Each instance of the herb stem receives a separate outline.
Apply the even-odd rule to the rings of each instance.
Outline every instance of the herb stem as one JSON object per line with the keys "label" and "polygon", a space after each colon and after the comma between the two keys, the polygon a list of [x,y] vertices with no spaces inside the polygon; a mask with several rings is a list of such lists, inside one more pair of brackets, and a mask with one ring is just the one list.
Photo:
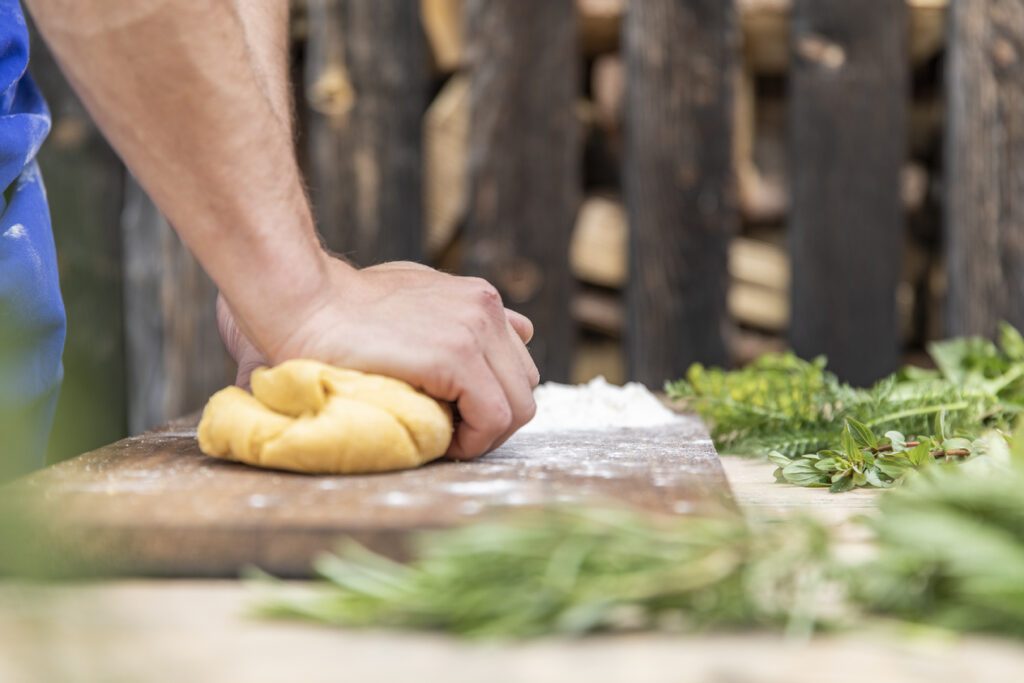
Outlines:
{"label": "herb stem", "polygon": [[970,404],[966,401],[959,401],[957,402],[931,406],[927,406],[915,408],[910,408],[876,418],[865,423],[867,426],[871,427],[905,418],[933,414],[946,411],[950,411],[963,410],[969,408]]}

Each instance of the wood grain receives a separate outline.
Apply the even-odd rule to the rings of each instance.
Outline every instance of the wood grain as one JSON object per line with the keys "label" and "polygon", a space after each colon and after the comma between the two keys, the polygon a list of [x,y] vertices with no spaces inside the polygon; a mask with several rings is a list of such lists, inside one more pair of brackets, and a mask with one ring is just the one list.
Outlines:
{"label": "wood grain", "polygon": [[721,466],[704,426],[694,417],[682,417],[676,424],[656,429],[520,434],[493,453],[473,462],[441,461],[416,470],[367,476],[311,476],[253,468],[200,455],[192,429],[175,428],[128,439],[38,473],[0,493],[0,500],[27,504],[40,523],[39,543],[58,551],[52,561],[84,566],[94,571],[172,576],[234,576],[245,565],[255,565],[279,575],[307,576],[311,557],[333,547],[340,536],[352,537],[385,554],[403,558],[410,531],[468,523],[497,508],[541,507],[557,503],[612,503],[665,514],[728,513],[735,509]]}
{"label": "wood grain", "polygon": [[960,0],[951,4],[950,52],[947,79],[948,125],[946,129],[947,176],[945,252],[948,266],[948,305],[944,331],[950,335],[976,334],[993,336],[1001,319],[1024,329],[1024,5],[1017,0]]}
{"label": "wood grain", "polygon": [[790,143],[792,196],[790,243],[793,271],[791,341],[795,351],[806,357],[826,353],[832,369],[843,379],[859,385],[868,384],[897,368],[899,344],[896,292],[902,265],[904,226],[900,192],[900,172],[907,153],[908,50],[906,3],[902,0],[797,0],[794,7],[792,41],[795,58],[791,66]]}
{"label": "wood grain", "polygon": [[572,282],[568,261],[569,240],[581,194],[580,163],[580,131],[574,112],[579,74],[574,7],[572,0],[470,0],[466,7],[470,89],[469,176],[470,194],[465,239],[465,271],[489,279],[501,292],[506,304],[528,316],[535,325],[535,336],[529,348],[545,380],[567,381],[575,332],[569,312]]}
{"label": "wood grain", "polygon": [[734,78],[738,52],[738,18],[733,0],[646,0],[628,5],[625,30],[627,74],[625,193],[630,229],[630,279],[627,293],[629,376],[651,386],[660,387],[667,379],[682,376],[691,363],[727,364],[726,338],[727,247],[738,222],[732,149]]}
{"label": "wood grain", "polygon": [[199,410],[213,392],[234,381],[234,364],[224,347],[217,328],[215,306],[217,289],[138,183],[129,177],[125,191],[122,230],[125,287],[124,296],[129,433],[138,433],[165,422],[173,417]]}
{"label": "wood grain", "polygon": [[305,95],[308,107],[305,133],[309,188],[320,231],[328,247],[362,266],[393,260],[419,260],[423,255],[422,206],[422,116],[426,107],[429,54],[420,21],[419,3],[402,0],[310,0],[308,7],[308,34]]}

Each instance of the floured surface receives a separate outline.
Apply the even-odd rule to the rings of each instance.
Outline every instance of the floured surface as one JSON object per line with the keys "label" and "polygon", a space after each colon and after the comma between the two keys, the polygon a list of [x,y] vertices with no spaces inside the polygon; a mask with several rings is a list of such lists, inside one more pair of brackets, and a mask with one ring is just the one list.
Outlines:
{"label": "floured surface", "polygon": [[17,492],[39,504],[50,529],[70,545],[69,553],[100,562],[110,570],[149,574],[211,576],[234,575],[242,565],[255,564],[278,574],[305,575],[310,557],[332,546],[340,535],[350,535],[384,553],[402,557],[409,531],[467,523],[497,506],[534,507],[562,503],[610,503],[669,514],[735,512],[721,465],[704,427],[697,418],[681,416],[660,427],[520,433],[495,452],[472,462],[440,461],[415,470],[362,476],[315,476],[261,470],[200,455],[191,428],[181,427],[128,439],[41,472],[18,484]]}
{"label": "floured surface", "polygon": [[537,408],[536,417],[521,430],[520,434],[556,432],[561,431],[600,431],[622,428],[636,428],[659,427],[672,424],[682,418],[669,409],[643,385],[633,382],[620,387],[609,383],[602,377],[597,377],[588,383],[580,385],[569,385],[554,383],[546,383],[538,387],[534,392]]}

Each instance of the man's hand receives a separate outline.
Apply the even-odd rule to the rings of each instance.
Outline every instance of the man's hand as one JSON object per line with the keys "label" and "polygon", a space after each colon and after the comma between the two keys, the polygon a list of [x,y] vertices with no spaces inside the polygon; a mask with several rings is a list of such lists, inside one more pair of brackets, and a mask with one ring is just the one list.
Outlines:
{"label": "man's hand", "polygon": [[358,270],[332,258],[328,287],[286,326],[278,312],[267,312],[274,320],[266,325],[256,321],[244,326],[255,332],[255,345],[240,331],[226,302],[220,301],[218,311],[222,336],[239,365],[239,383],[247,383],[249,373],[267,360],[274,363],[296,357],[313,358],[345,367],[401,378],[436,398],[456,403],[462,418],[448,455],[458,458],[472,458],[495,448],[534,416],[532,389],[540,381],[538,372],[525,346],[534,331],[528,319],[504,308],[496,290],[484,280],[447,275],[418,264],[399,262]]}

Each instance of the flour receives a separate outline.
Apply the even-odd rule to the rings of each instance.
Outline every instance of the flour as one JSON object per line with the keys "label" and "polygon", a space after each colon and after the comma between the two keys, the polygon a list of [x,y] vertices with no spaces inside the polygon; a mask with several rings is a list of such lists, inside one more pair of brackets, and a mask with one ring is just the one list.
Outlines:
{"label": "flour", "polygon": [[678,416],[662,404],[660,400],[644,386],[638,383],[630,383],[620,387],[607,382],[604,377],[599,377],[584,385],[570,385],[547,383],[539,386],[534,393],[538,411],[533,420],[521,429],[519,433],[533,433],[578,430],[597,430],[650,427],[672,423],[678,420]]}

